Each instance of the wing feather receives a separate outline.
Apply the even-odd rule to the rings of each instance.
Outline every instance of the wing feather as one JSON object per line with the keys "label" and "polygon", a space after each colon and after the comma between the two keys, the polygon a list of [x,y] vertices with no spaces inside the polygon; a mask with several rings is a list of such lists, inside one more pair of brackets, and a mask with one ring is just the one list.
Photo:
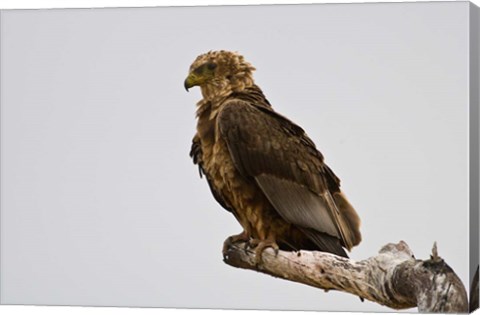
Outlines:
{"label": "wing feather", "polygon": [[[314,144],[301,128],[286,118],[274,112],[271,108],[257,107],[251,103],[239,100],[230,100],[225,104],[218,117],[218,127],[222,138],[226,143],[236,167],[243,176],[254,179],[281,217],[305,231],[315,243],[315,238],[319,238],[319,233],[323,233],[340,241],[342,245],[349,249],[360,241],[359,222],[358,215],[341,193],[339,187],[339,180],[329,168],[323,162],[323,157]],[[327,238],[323,241],[334,247],[334,243]],[[345,204],[350,207],[344,211]]]}
{"label": "wing feather", "polygon": [[198,165],[199,173],[201,179],[204,174],[212,194],[217,202],[226,210],[235,214],[232,207],[228,203],[222,196],[222,194],[216,190],[215,186],[209,176],[205,172],[203,166],[203,153],[201,147],[200,140],[198,136],[199,135],[195,135],[192,141],[191,149],[189,154],[193,161],[195,165]]}
{"label": "wing feather", "polygon": [[340,236],[331,214],[325,201],[320,197],[304,187],[294,182],[266,174],[261,174],[255,177],[255,178],[262,190],[266,195],[270,202],[284,219],[289,222],[304,228],[308,228],[317,230],[321,229],[322,232],[338,237]]}

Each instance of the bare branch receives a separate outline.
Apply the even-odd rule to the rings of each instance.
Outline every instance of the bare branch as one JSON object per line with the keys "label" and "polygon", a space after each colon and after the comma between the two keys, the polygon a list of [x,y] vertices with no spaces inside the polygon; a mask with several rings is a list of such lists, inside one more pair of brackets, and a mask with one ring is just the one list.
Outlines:
{"label": "bare branch", "polygon": [[415,259],[408,245],[401,240],[398,244],[389,244],[384,246],[377,255],[358,262],[328,253],[312,251],[302,251],[296,252],[280,251],[276,257],[273,250],[267,249],[262,253],[262,264],[256,265],[254,250],[245,249],[245,243],[237,243],[228,247],[224,259],[225,263],[238,268],[254,270],[287,280],[301,283],[326,290],[337,290],[350,293],[366,299],[394,309],[405,309],[417,306],[420,312],[468,312],[468,301],[465,288],[460,280],[454,272],[438,255],[436,244],[433,246],[431,259],[423,261]]}

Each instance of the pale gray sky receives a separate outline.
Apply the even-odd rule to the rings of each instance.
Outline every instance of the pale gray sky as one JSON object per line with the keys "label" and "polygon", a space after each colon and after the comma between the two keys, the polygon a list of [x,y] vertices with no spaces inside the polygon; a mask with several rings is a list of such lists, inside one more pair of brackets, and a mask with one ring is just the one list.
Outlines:
{"label": "pale gray sky", "polygon": [[467,2],[288,6],[1,11],[1,303],[12,304],[98,305],[368,311],[384,311],[388,309],[343,293],[324,291],[224,265],[221,254],[223,239],[241,231],[240,225],[214,201],[205,182],[187,155],[195,127],[195,102],[201,97],[197,88],[186,94],[182,85],[190,64],[198,54],[215,49],[238,50],[258,69],[254,76],[275,108],[305,129],[342,181],[344,190],[362,218],[363,241],[351,254],[352,259],[363,259],[375,254],[386,243],[406,240],[418,258],[427,258],[436,240],[440,253],[468,286],[468,8]]}

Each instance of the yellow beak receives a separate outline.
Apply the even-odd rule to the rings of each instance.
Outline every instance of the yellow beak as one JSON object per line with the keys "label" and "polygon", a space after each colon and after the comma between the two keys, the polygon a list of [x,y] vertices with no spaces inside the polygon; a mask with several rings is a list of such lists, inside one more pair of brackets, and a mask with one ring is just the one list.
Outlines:
{"label": "yellow beak", "polygon": [[188,76],[185,80],[184,82],[184,86],[187,92],[189,89],[190,88],[201,84],[202,81],[200,77],[192,72]]}

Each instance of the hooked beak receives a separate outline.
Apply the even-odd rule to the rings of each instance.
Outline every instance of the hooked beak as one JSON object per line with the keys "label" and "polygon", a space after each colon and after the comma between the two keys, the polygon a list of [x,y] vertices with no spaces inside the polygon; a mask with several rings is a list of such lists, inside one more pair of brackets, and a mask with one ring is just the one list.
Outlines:
{"label": "hooked beak", "polygon": [[196,86],[200,84],[200,78],[193,73],[190,73],[187,78],[186,78],[184,82],[184,86],[187,92],[192,87]]}
{"label": "hooked beak", "polygon": [[186,91],[188,92],[190,90],[188,89],[192,87],[189,83],[187,79],[184,81],[184,86]]}

